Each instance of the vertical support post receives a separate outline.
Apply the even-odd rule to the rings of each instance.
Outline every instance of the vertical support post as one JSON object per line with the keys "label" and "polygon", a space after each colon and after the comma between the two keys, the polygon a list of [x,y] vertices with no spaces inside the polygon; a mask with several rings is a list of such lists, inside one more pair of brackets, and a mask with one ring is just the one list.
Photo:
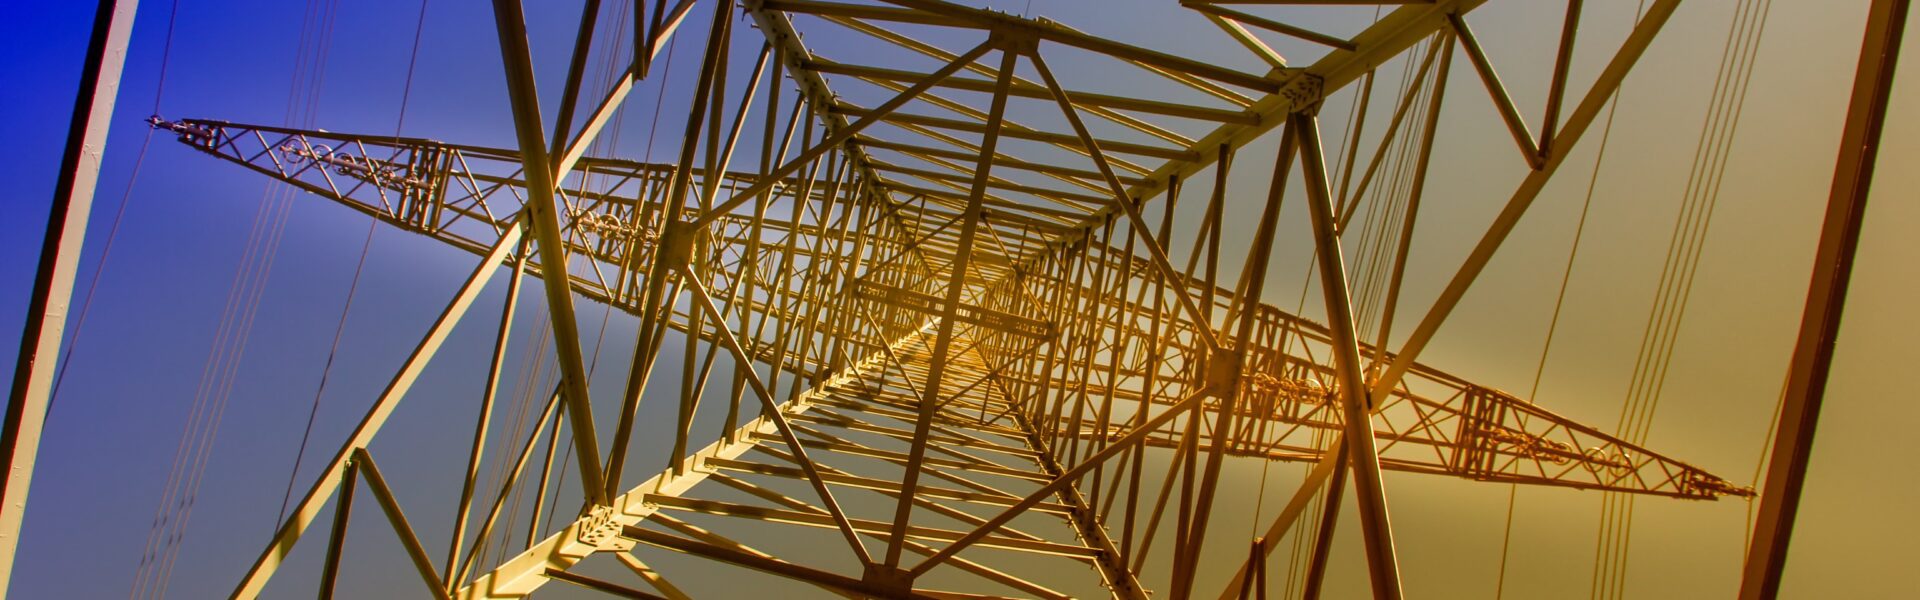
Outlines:
{"label": "vertical support post", "polygon": [[1831,367],[1854,258],[1858,242],[1910,0],[1875,0],[1870,7],[1855,81],[1799,334],[1792,360],[1758,516],[1744,566],[1740,598],[1744,600],[1770,599],[1777,596],[1820,410]]}
{"label": "vertical support post", "polygon": [[1298,130],[1307,193],[1312,214],[1312,227],[1319,257],[1319,266],[1343,405],[1349,462],[1352,466],[1374,598],[1397,599],[1402,597],[1391,530],[1367,403],[1369,391],[1362,375],[1351,302],[1340,243],[1334,228],[1333,206],[1327,182],[1316,117],[1303,113],[1295,113],[1288,128]]}
{"label": "vertical support post", "polygon": [[557,357],[563,373],[563,396],[567,404],[585,497],[596,506],[608,503],[593,419],[568,272],[569,258],[560,232],[553,193],[555,187],[547,152],[522,8],[518,0],[494,0],[495,19],[526,181],[527,200],[524,208],[538,244]]}
{"label": "vertical support post", "polygon": [[73,113],[29,305],[12,387],[0,436],[0,453],[7,466],[0,488],[0,598],[6,595],[51,390],[77,270],[127,49],[138,0],[101,0],[98,6]]}

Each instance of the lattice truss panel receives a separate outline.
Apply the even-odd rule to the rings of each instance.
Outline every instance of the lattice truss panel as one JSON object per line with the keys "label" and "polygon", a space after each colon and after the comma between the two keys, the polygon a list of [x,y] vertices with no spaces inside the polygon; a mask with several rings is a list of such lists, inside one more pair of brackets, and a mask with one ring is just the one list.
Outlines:
{"label": "lattice truss panel", "polygon": [[[687,581],[654,557],[681,554],[708,563],[685,577],[748,569],[845,597],[1142,597],[1146,561],[1171,562],[1173,598],[1217,591],[1194,589],[1195,558],[1207,544],[1207,515],[1227,456],[1319,465],[1269,528],[1269,538],[1294,527],[1306,500],[1331,476],[1352,472],[1376,586],[1393,580],[1379,469],[1693,499],[1752,494],[1728,481],[1506,393],[1470,382],[1415,360],[1490,255],[1592,121],[1679,2],[1657,0],[1580,98],[1564,99],[1567,41],[1561,54],[1546,128],[1529,132],[1472,35],[1467,19],[1479,0],[1391,3],[1375,23],[1344,38],[1286,24],[1284,11],[1187,5],[1272,68],[1263,75],[1081,33],[1066,25],[935,1],[889,0],[886,4],[753,0],[646,3],[631,25],[638,55],[605,97],[579,102],[581,49],[561,97],[563,128],[546,144],[516,1],[495,2],[522,149],[188,119],[155,121],[188,146],[481,257],[479,266],[235,591],[251,597],[261,589],[329,502],[364,485],[401,532],[402,542],[433,594],[469,598],[522,597],[556,580],[630,597],[680,597],[726,587]],[[393,501],[369,447],[448,332],[493,278],[539,281],[549,298],[563,381],[549,396],[533,433],[484,459],[511,465],[505,490],[470,490],[454,515],[423,515]],[[1367,202],[1417,202],[1439,103],[1436,84],[1452,74],[1486,81],[1530,172],[1452,284],[1398,351],[1358,338],[1340,236]],[[676,163],[646,163],[587,156],[594,139],[640,80],[657,68],[652,58],[692,19],[711,19],[683,148]],[[1327,324],[1259,302],[1289,177],[1301,177],[1326,282]],[[530,462],[547,423],[571,436],[586,504],[577,520],[513,543],[501,515],[511,490],[531,484]],[[635,360],[622,397],[587,398],[572,294],[641,319]],[[1393,105],[1378,148],[1355,145],[1345,173],[1330,178],[1315,115],[1327,95],[1354,85]],[[627,461],[639,403],[659,369],[681,370],[669,468],[653,473]],[[1220,209],[1233,151],[1278,128],[1282,137],[1264,209]],[[1241,276],[1216,273],[1222,219],[1259,219]],[[1182,180],[1211,173],[1218,182],[1202,223],[1174,222]],[[749,72],[725,66],[732,36],[764,35],[765,46]],[[1417,157],[1415,185],[1375,182],[1387,154]],[[444,558],[407,521],[460,522]],[[1372,69],[1405,64],[1416,84],[1373,92]],[[1269,42],[1283,36],[1320,58],[1292,67]],[[1179,230],[1200,232],[1186,265],[1176,264],[1167,242]],[[1112,72],[1154,84],[1084,92]],[[695,415],[725,412],[721,431],[692,431]],[[768,118],[714,99],[738,89]],[[733,164],[736,147],[760,147],[758,168]],[[618,428],[594,433],[595,412],[620,414]],[[808,47],[806,39],[837,47],[884,48],[840,55]],[[577,564],[616,565],[623,579],[585,573]],[[579,46],[601,28],[594,1]],[[1235,595],[1249,578],[1246,565],[1221,594]],[[1054,73],[1048,60],[1067,55],[1075,73]],[[515,551],[497,561],[485,550],[506,542]],[[685,334],[685,349],[665,343],[668,328]]]}

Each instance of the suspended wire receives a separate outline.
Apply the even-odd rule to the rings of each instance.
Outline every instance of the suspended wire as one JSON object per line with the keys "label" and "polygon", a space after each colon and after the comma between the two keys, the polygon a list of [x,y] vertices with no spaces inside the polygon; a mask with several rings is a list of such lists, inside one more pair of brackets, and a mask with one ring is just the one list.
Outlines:
{"label": "suspended wire", "polygon": [[[544,408],[545,404],[536,403],[543,391],[552,389],[557,379],[554,373],[558,366],[546,359],[546,347],[556,340],[550,335],[542,335],[540,347],[529,357],[537,362],[534,375],[539,379],[527,389],[526,405],[529,413],[538,408]],[[515,485],[504,514],[505,519],[495,532],[512,532],[518,520],[526,485]],[[494,562],[504,561],[510,549],[512,536],[500,534]],[[524,422],[533,428],[528,434],[529,446],[534,444],[543,421],[536,420]],[[513,478],[515,474],[509,471],[513,466],[503,461],[501,473],[503,481]],[[551,418],[557,423],[561,416],[560,411],[564,411],[564,402]],[[518,430],[512,439],[519,439]]]}
{"label": "suspended wire", "polygon": [[[527,354],[526,360],[522,362],[516,387],[515,418],[514,424],[504,442],[510,449],[525,434],[531,411],[536,410],[535,398],[544,388],[543,384],[546,379],[546,349],[551,339],[551,328],[547,326],[551,314],[539,310],[534,324],[537,335]],[[495,463],[486,489],[503,489],[509,477],[513,461],[503,460]],[[475,540],[473,549],[475,560],[483,560],[494,551],[491,539]],[[494,529],[494,531],[511,530],[509,526]],[[509,512],[507,516],[509,520],[513,517]]]}
{"label": "suspended wire", "polygon": [[275,531],[284,520],[294,487],[313,429],[324,393],[345,328],[376,229],[370,225],[364,238],[359,259],[356,264],[332,339],[305,425],[294,459],[280,509],[273,524]]}
{"label": "suspended wire", "polygon": [[[162,493],[129,596],[163,598],[187,532],[187,526],[238,371],[291,208],[291,189],[270,184],[263,194],[224,308],[194,401]],[[300,114],[311,124],[318,90],[322,83],[338,3],[308,2],[295,58],[285,122],[293,125]]]}
{"label": "suspended wire", "polygon": [[[284,520],[294,488],[313,430],[321,403],[341,342],[348,319],[379,222],[374,218],[369,223],[321,373],[288,479],[280,509],[273,524],[275,531]],[[394,134],[396,141],[402,131],[409,102],[428,2],[422,0],[402,92],[402,96]],[[395,155],[402,151],[396,147]]]}
{"label": "suspended wire", "polygon": [[[1644,444],[1665,385],[1699,265],[1740,120],[1757,53],[1772,0],[1744,0],[1736,7],[1713,87],[1712,102],[1700,134],[1685,189],[1681,213],[1677,216],[1660,279],[1659,291],[1643,337],[1632,385],[1620,419],[1619,435],[1633,444]],[[1593,596],[1615,598],[1624,596],[1631,540],[1634,499],[1623,494],[1612,494],[1603,505],[1602,547],[1593,584]],[[1631,462],[1635,457],[1618,457]]]}
{"label": "suspended wire", "polygon": [[[1413,103],[1406,118],[1412,122],[1400,129],[1394,140],[1394,166],[1389,185],[1374,192],[1375,201],[1369,204],[1369,215],[1361,228],[1352,279],[1358,287],[1355,299],[1356,331],[1361,339],[1372,338],[1384,317],[1381,306],[1391,273],[1391,260],[1397,250],[1400,230],[1414,192],[1412,188],[1419,162],[1419,140],[1424,134],[1430,94],[1435,86],[1428,85],[1429,79],[1414,80],[1414,61],[1408,59],[1404,67],[1401,89],[1415,91],[1408,98]],[[1436,38],[1430,47],[1439,52],[1440,39]],[[1427,76],[1437,80],[1437,71]]]}
{"label": "suspended wire", "polygon": [[[1768,421],[1768,426],[1759,448],[1752,480],[1758,487],[1761,476],[1769,462],[1774,437],[1778,427],[1779,416],[1784,407],[1784,402],[1787,393],[1788,379],[1784,374],[1774,409]],[[1740,539],[1743,552],[1741,564],[1745,564],[1751,549],[1746,542],[1752,539],[1752,532],[1754,525],[1755,497],[1746,498],[1747,505],[1743,532]]]}
{"label": "suspended wire", "polygon": [[[1581,243],[1609,143],[1623,87],[1617,87],[1608,101],[1607,115],[1598,144],[1592,169],[1559,287],[1533,380],[1526,401],[1532,404],[1537,397],[1559,322]],[[1503,598],[1511,547],[1518,484],[1509,484],[1509,493],[1504,521],[1500,560],[1496,580],[1496,600]]]}
{"label": "suspended wire", "polygon": [[[153,137],[154,128],[147,129],[103,244],[102,249],[73,322],[71,337],[56,366],[56,372],[49,394],[47,418],[51,415],[81,335],[102,276],[105,270],[129,203],[131,194],[138,180]],[[170,4],[155,88],[153,105],[150,114],[156,117],[160,114],[161,102],[164,94],[178,9],[178,0],[174,0]]]}

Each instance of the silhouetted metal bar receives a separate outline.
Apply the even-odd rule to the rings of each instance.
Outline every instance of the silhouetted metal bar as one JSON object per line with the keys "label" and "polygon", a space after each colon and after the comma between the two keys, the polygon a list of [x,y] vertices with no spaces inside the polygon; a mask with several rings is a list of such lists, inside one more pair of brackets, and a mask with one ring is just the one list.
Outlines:
{"label": "silhouetted metal bar", "polygon": [[[1182,1],[1182,6],[1207,14],[1225,18],[1340,50],[1353,51],[1359,49],[1352,41],[1328,34],[1234,10],[1223,8],[1202,2]],[[1372,4],[1386,4],[1383,2],[1376,2]]]}
{"label": "silhouetted metal bar", "polygon": [[1910,5],[1910,0],[1875,0],[1870,8],[1855,81],[1799,334],[1792,360],[1758,516],[1744,566],[1740,598],[1744,600],[1770,599],[1778,595],[1819,415],[1842,322],[1842,314],[1862,225],[1903,33]]}
{"label": "silhouetted metal bar", "polygon": [[559,569],[549,568],[544,574],[548,578],[573,584],[582,587],[618,597],[645,600],[668,600],[663,597],[603,580]]}
{"label": "silhouetted metal bar", "polygon": [[56,370],[75,279],[118,91],[128,43],[138,4],[137,0],[101,0],[95,12],[93,32],[89,42],[36,273],[0,438],[0,459],[5,463],[4,479],[0,481],[0,598],[6,595]]}
{"label": "silhouetted metal bar", "polygon": [[335,595],[335,587],[341,558],[350,519],[357,478],[357,466],[349,462],[341,475],[342,481],[336,506],[323,565],[318,596],[321,600],[332,600]]}
{"label": "silhouetted metal bar", "polygon": [[[1288,503],[1275,518],[1261,538],[1268,540],[1279,540],[1292,527],[1320,487],[1327,482],[1330,476],[1342,472],[1345,467],[1344,437],[1336,437],[1333,443],[1290,498]],[[1233,577],[1219,596],[1220,600],[1228,600],[1238,594],[1246,586],[1249,575],[1247,567],[1243,566]],[[1262,547],[1262,558],[1274,551],[1276,545],[1269,542]]]}

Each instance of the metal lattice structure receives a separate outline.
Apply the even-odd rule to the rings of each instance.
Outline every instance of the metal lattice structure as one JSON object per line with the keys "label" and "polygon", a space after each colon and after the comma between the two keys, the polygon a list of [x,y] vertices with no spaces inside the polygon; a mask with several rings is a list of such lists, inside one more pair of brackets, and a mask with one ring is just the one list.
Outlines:
{"label": "metal lattice structure", "polygon": [[[372,492],[434,596],[517,599],[558,580],[627,597],[687,597],[649,553],[682,552],[724,569],[752,569],[844,597],[1149,597],[1140,575],[1148,560],[1173,568],[1164,596],[1247,598],[1274,544],[1322,494],[1336,502],[1351,477],[1375,595],[1400,595],[1382,470],[1696,500],[1755,494],[1705,470],[1421,361],[1422,351],[1682,2],[1655,0],[1590,83],[1567,82],[1580,1],[1572,1],[1557,48],[1544,122],[1536,133],[1519,114],[1468,23],[1482,1],[1383,2],[1384,16],[1352,37],[1332,36],[1214,2],[1183,3],[1272,68],[1255,74],[1081,32],[1065,24],[930,0],[862,4],[809,0],[635,2],[630,63],[604,97],[582,100],[582,71],[604,10],[588,1],[554,133],[542,122],[519,1],[494,1],[518,149],[194,119],[151,121],[194,149],[481,258],[474,271],[235,588],[234,597],[258,596],[294,546],[315,544],[323,508],[337,502],[322,584],[330,591],[356,486]],[[1383,302],[1356,303],[1343,236],[1369,201],[1418,210],[1448,77],[1480,78],[1514,141],[1527,174],[1438,299],[1399,345],[1356,325],[1370,310],[1392,324],[1413,218],[1379,259],[1392,268]],[[370,447],[455,325],[497,318],[474,308],[481,291],[501,279],[509,290],[475,433],[456,515],[426,514],[396,501]],[[693,99],[677,161],[661,164],[592,156],[588,150],[685,21],[710,18]],[[1202,549],[1247,543],[1208,534],[1228,457],[1315,464],[1223,591],[1195,586]],[[508,335],[524,281],[542,286],[561,375],[526,437],[485,457]],[[530,536],[503,560],[491,560],[508,494],[532,479],[540,437],[567,435],[585,503],[572,524]],[[1326,323],[1262,302],[1283,201],[1292,185],[1304,188]],[[640,320],[634,361],[620,397],[589,396],[573,297],[631,313]],[[1331,173],[1316,114],[1332,93],[1360,88],[1396,108],[1377,146],[1352,145],[1342,172]],[[1228,171],[1270,168],[1232,162],[1236,149],[1277,134],[1281,149],[1260,209],[1223,208]],[[662,460],[629,458],[642,396],[678,397],[672,449]],[[1095,93],[1048,62],[1064,53],[1163,84],[1164,95]],[[933,66],[920,70],[871,65],[810,50],[803,29],[814,39],[856,37]],[[1227,218],[1258,219],[1239,277],[1218,272]],[[1199,223],[1176,216],[1182,181],[1211,174],[1213,186]],[[1276,34],[1328,47],[1312,65],[1291,65],[1263,39]],[[446,553],[412,533],[410,519],[456,522]],[[1374,71],[1397,59],[1414,73],[1404,90],[1375,91]],[[570,569],[596,556],[626,566],[636,577],[616,582]],[[725,68],[739,35],[765,36],[751,70]],[[1412,184],[1391,187],[1376,175],[1390,153],[1409,162]],[[483,461],[511,464],[503,490],[476,488]],[[1183,266],[1167,246],[1175,231],[1199,231]],[[816,556],[763,551],[797,537],[818,541]],[[1323,573],[1332,518],[1320,525],[1311,578]],[[720,431],[694,431],[695,415],[725,413]],[[544,470],[532,512],[574,510],[546,502]],[[886,101],[860,106],[841,93],[855,87]],[[757,168],[732,161],[741,147],[759,147]],[[618,427],[596,431],[595,417],[612,411]],[[972,39],[958,51],[922,39]],[[745,86],[741,105],[724,103],[732,86]]]}

